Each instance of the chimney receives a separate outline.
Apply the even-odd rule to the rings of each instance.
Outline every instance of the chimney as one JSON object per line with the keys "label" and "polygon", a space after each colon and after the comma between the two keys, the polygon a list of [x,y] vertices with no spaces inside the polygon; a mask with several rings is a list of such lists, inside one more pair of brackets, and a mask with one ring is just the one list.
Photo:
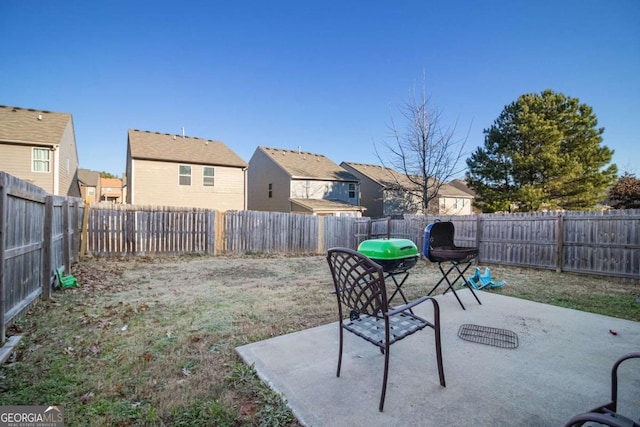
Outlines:
{"label": "chimney", "polygon": [[186,128],[182,127],[182,137],[184,140],[185,136],[185,129]]}

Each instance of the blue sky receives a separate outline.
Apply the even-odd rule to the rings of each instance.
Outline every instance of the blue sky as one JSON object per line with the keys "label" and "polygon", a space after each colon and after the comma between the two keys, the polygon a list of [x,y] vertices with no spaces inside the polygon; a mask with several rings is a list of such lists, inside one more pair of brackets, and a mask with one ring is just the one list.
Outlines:
{"label": "blue sky", "polygon": [[399,108],[426,74],[426,90],[432,106],[441,110],[443,126],[457,125],[458,140],[467,137],[465,151],[469,153],[484,142],[483,130],[490,126],[505,106],[522,94],[552,89],[592,106],[604,131],[604,144],[615,151],[613,161],[621,169],[640,175],[640,3],[636,0],[385,1],[328,0],[318,1],[142,1],[62,1],[6,0],[0,1],[0,104],[72,113],[81,167],[120,175],[125,170],[127,129],[137,129],[179,134],[184,126],[186,135],[222,141],[248,162],[258,145],[307,151],[325,155],[337,163],[344,161],[379,163],[373,147],[387,138],[392,117],[399,119]]}

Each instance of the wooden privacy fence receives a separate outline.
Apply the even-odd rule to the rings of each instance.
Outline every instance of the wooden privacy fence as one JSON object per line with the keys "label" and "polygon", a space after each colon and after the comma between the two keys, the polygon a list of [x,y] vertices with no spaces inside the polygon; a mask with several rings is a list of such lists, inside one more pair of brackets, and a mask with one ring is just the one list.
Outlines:
{"label": "wooden privacy fence", "polygon": [[199,209],[146,207],[106,204],[99,204],[89,207],[88,250],[97,255],[142,255],[198,253],[203,254],[283,253],[288,254],[324,253],[329,247],[339,246],[356,248],[362,240],[372,237],[398,237],[411,239],[422,249],[424,227],[435,220],[451,220],[456,228],[455,238],[458,245],[480,247],[480,263],[510,265],[640,279],[640,210],[530,213],[520,214],[490,214],[444,217],[426,216],[408,216],[403,219],[372,220],[367,218],[339,217],[325,217],[274,212],[240,211],[221,212]]}
{"label": "wooden privacy fence", "polygon": [[217,211],[193,208],[158,207],[114,204],[110,203],[88,204],[88,226],[83,231],[86,236],[87,247],[82,248],[96,255],[106,256],[115,255],[151,255],[162,254],[166,255],[195,254],[216,254],[216,230],[222,230],[222,227],[216,227],[216,222],[224,220],[222,214]]}
{"label": "wooden privacy fence", "polygon": [[422,249],[424,226],[436,220],[451,220],[456,228],[455,240],[458,245],[480,247],[480,263],[541,268],[640,280],[640,210],[623,210],[580,212],[558,212],[523,214],[491,214],[445,217],[407,216],[403,219],[372,220],[367,218],[325,217],[274,212],[238,211],[221,212],[213,210],[107,204],[85,205],[81,199],[49,195],[39,188],[0,171],[0,344],[4,343],[7,325],[39,296],[48,297],[52,289],[55,269],[63,265],[67,268],[78,259],[81,251],[103,256],[144,255],[277,253],[290,254],[323,254],[329,247],[341,246],[356,248],[362,240],[374,237],[398,237],[411,239]]}
{"label": "wooden privacy fence", "polygon": [[85,204],[79,199],[49,195],[42,189],[5,173],[0,171],[0,340],[0,344],[4,344],[7,325],[41,295],[48,299],[52,289],[55,268],[65,265],[67,270],[72,262],[78,261],[79,256],[81,221]]}

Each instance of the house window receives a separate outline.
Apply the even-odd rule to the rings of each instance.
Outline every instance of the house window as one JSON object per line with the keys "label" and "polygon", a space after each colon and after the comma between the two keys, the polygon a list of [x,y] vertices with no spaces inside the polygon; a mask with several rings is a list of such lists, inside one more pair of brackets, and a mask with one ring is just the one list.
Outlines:
{"label": "house window", "polygon": [[350,183],[349,186],[349,193],[348,197],[351,199],[355,198],[356,196],[356,187],[355,183]]}
{"label": "house window", "polygon": [[91,187],[87,189],[88,193],[88,195],[93,196],[95,193],[95,188]]}
{"label": "house window", "polygon": [[33,148],[33,162],[32,164],[33,168],[33,172],[50,172],[50,158],[51,150],[38,148]]}
{"label": "house window", "polygon": [[214,186],[215,180],[215,172],[213,167],[209,167],[205,166],[204,168],[203,166],[203,186]]}
{"label": "house window", "polygon": [[180,165],[179,168],[179,185],[191,186],[191,166],[185,165]]}
{"label": "house window", "polygon": [[272,198],[272,189],[273,185],[274,184],[270,183],[268,185],[268,197],[271,198]]}

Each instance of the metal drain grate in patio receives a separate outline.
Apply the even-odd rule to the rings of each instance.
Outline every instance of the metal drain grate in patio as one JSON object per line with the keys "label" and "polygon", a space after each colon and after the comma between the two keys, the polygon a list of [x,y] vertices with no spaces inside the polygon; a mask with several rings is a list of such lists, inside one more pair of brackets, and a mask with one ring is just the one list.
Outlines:
{"label": "metal drain grate in patio", "polygon": [[461,339],[473,342],[504,348],[512,349],[518,347],[518,336],[513,332],[508,330],[470,324],[464,324],[459,328],[458,335]]}

